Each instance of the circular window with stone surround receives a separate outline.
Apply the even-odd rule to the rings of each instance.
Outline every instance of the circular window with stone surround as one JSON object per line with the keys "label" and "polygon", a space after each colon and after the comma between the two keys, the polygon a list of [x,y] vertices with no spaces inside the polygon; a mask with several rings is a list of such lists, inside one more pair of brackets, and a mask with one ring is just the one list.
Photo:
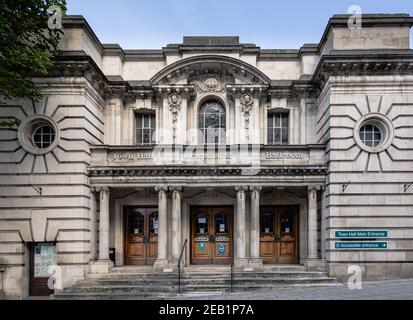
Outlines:
{"label": "circular window with stone surround", "polygon": [[51,118],[47,116],[43,115],[36,115],[28,118],[23,121],[20,126],[18,132],[18,138],[21,145],[25,150],[32,154],[38,155],[42,155],[50,152],[56,147],[59,142],[60,138],[60,131],[58,126],[56,122]]}
{"label": "circular window with stone surround", "polygon": [[358,146],[362,149],[370,153],[377,153],[381,152],[385,150],[392,144],[394,137],[394,127],[390,119],[385,116],[385,115],[377,113],[373,113],[365,116],[360,119],[356,124],[354,130],[354,138]]}

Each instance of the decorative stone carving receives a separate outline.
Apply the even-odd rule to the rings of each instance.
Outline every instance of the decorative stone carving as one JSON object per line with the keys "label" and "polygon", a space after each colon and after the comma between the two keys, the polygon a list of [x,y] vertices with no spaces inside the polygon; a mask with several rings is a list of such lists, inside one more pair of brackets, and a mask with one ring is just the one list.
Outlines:
{"label": "decorative stone carving", "polygon": [[169,191],[174,192],[182,193],[183,191],[183,187],[181,186],[171,186],[170,188],[169,186]]}
{"label": "decorative stone carving", "polygon": [[259,197],[260,192],[262,191],[262,187],[260,186],[250,186],[249,188],[252,196],[255,198]]}
{"label": "decorative stone carving", "polygon": [[168,186],[164,185],[158,185],[156,186],[155,187],[155,191],[158,192],[168,192]]}
{"label": "decorative stone carving", "polygon": [[250,137],[249,133],[250,121],[250,116],[253,106],[254,102],[253,98],[249,93],[245,93],[241,98],[241,112],[243,113],[245,120],[245,124],[246,138],[248,142]]}
{"label": "decorative stone carving", "polygon": [[172,114],[173,134],[173,144],[177,143],[176,142],[176,135],[177,127],[176,129],[178,115],[182,105],[182,100],[181,96],[176,93],[173,93],[169,95],[168,99],[169,109]]}
{"label": "decorative stone carving", "polygon": [[204,93],[207,92],[213,92],[224,93],[225,91],[225,86],[218,75],[214,73],[209,73],[199,77],[198,79],[194,81],[195,88],[198,94]]}
{"label": "decorative stone carving", "polygon": [[320,191],[324,188],[323,187],[322,185],[310,185],[309,184],[308,189],[309,192],[314,191]]}
{"label": "decorative stone carving", "polygon": [[106,193],[106,194],[109,199],[110,195],[111,189],[110,187],[106,187],[100,186],[98,187],[92,187],[91,190],[92,193],[98,193],[102,192]]}
{"label": "decorative stone carving", "polygon": [[248,192],[248,186],[235,186],[235,190],[237,193],[241,193],[244,194],[247,190]]}

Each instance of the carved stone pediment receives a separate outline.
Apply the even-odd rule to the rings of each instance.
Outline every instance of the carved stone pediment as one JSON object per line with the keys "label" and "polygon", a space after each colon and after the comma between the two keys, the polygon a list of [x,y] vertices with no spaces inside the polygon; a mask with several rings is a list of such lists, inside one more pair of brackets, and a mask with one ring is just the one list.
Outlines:
{"label": "carved stone pediment", "polygon": [[223,93],[225,90],[225,86],[222,80],[218,74],[210,73],[206,74],[198,77],[197,79],[193,81],[194,86],[195,84],[195,89],[198,94],[209,92],[216,92]]}
{"label": "carved stone pediment", "polygon": [[192,84],[194,84],[197,94],[208,93],[208,92],[225,93],[226,89],[226,84],[235,82],[233,78],[227,75],[221,75],[218,73],[212,72],[207,73],[199,75],[190,80]]}

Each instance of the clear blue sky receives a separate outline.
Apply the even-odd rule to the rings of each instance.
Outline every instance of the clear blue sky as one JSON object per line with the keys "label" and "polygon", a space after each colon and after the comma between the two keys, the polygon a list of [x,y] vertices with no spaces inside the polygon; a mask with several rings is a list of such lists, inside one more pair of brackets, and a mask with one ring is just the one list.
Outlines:
{"label": "clear blue sky", "polygon": [[413,15],[413,0],[284,0],[280,1],[272,0],[116,0],[67,0],[68,6],[68,14],[83,15],[92,27],[100,40],[104,43],[118,43],[125,49],[158,49],[169,43],[181,43],[183,35],[239,35],[241,42],[254,43],[263,48],[297,48],[308,42],[319,42],[329,17],[338,13],[347,13],[348,7],[352,5],[359,5],[364,13],[408,13]]}

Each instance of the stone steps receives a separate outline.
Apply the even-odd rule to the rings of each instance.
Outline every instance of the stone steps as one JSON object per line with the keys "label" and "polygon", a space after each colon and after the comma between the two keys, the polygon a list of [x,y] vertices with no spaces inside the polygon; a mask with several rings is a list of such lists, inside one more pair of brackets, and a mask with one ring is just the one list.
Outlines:
{"label": "stone steps", "polygon": [[[89,274],[85,279],[80,281],[73,286],[65,289],[62,293],[58,293],[53,296],[54,299],[169,299],[177,297],[178,287],[178,276],[177,272],[169,273],[154,273],[141,269],[144,273],[139,273],[137,269],[125,268],[122,273],[119,269],[104,275]],[[234,272],[233,277],[233,292],[247,291],[290,286],[324,286],[337,285],[335,279],[330,278],[323,272],[307,272],[299,268],[280,268],[279,272],[273,269],[262,272]],[[203,294],[217,294],[230,291],[230,273],[218,268],[213,272],[198,268],[191,268],[184,271],[181,275],[181,292],[194,295]]]}

